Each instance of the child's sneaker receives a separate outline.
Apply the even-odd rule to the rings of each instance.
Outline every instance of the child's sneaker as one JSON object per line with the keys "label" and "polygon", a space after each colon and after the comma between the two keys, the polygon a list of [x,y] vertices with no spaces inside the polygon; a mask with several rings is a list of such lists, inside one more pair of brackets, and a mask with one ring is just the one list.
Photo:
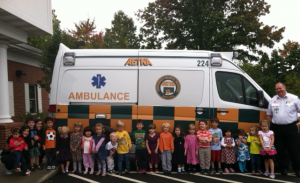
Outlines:
{"label": "child's sneaker", "polygon": [[88,170],[85,170],[83,174],[85,174],[85,176],[88,172]]}
{"label": "child's sneaker", "polygon": [[141,171],[143,171],[143,174],[146,174],[146,170],[145,169]]}
{"label": "child's sneaker", "polygon": [[155,173],[159,173],[158,169],[156,167],[155,169]]}
{"label": "child's sneaker", "polygon": [[231,173],[235,173],[234,169],[232,168],[229,169]]}
{"label": "child's sneaker", "polygon": [[115,170],[111,170],[113,175],[114,173],[115,175]]}
{"label": "child's sneaker", "polygon": [[130,172],[126,169],[124,170],[127,175],[128,173]]}
{"label": "child's sneaker", "polygon": [[21,172],[21,170],[22,169],[18,168],[13,169],[17,172]]}
{"label": "child's sneaker", "polygon": [[101,170],[97,171],[95,175],[100,175],[101,171],[99,171]]}
{"label": "child's sneaker", "polygon": [[214,174],[216,174],[216,171],[214,167],[211,168],[211,173]]}
{"label": "child's sneaker", "polygon": [[143,172],[144,171],[140,170],[138,171],[139,175],[143,174]]}
{"label": "child's sneaker", "polygon": [[95,173],[94,172],[92,169],[89,174],[91,175]]}
{"label": "child's sneaker", "polygon": [[81,174],[82,174],[82,170],[79,170],[78,173]]}
{"label": "child's sneaker", "polygon": [[70,172],[73,174],[75,174],[76,170],[76,169]]}
{"label": "child's sneaker", "polygon": [[229,169],[227,168],[225,168],[224,171],[226,173],[230,173]]}
{"label": "child's sneaker", "polygon": [[119,170],[119,173],[118,173],[120,176],[123,175],[122,170]]}
{"label": "child's sneaker", "polygon": [[6,170],[5,173],[7,175],[9,175],[13,173],[9,170]]}
{"label": "child's sneaker", "polygon": [[256,174],[255,170],[252,170],[252,175],[255,175]]}
{"label": "child's sneaker", "polygon": [[268,171],[266,171],[262,174],[267,177],[270,175]]}
{"label": "child's sneaker", "polygon": [[223,174],[223,172],[221,168],[218,168],[218,172],[219,174]]}
{"label": "child's sneaker", "polygon": [[271,173],[269,177],[272,179],[276,178],[275,177],[275,174],[273,173]]}
{"label": "child's sneaker", "polygon": [[102,176],[101,174],[102,177],[106,176],[106,172],[102,172]]}
{"label": "child's sneaker", "polygon": [[62,170],[62,173],[65,174],[66,173],[65,170]]}
{"label": "child's sneaker", "polygon": [[194,168],[193,167],[192,173],[195,174],[196,173],[196,169]]}
{"label": "child's sneaker", "polygon": [[26,176],[30,176],[30,173],[29,172],[25,172],[24,175]]}
{"label": "child's sneaker", "polygon": [[205,170],[203,169],[201,169],[200,173],[203,174],[205,173]]}
{"label": "child's sneaker", "polygon": [[256,172],[260,175],[262,175],[264,173],[260,170],[259,170]]}
{"label": "child's sneaker", "polygon": [[211,173],[209,169],[206,169],[205,171],[209,176]]}
{"label": "child's sneaker", "polygon": [[47,170],[51,170],[51,166],[47,166]]}
{"label": "child's sneaker", "polygon": [[153,170],[151,169],[150,168],[149,173],[153,173]]}
{"label": "child's sneaker", "polygon": [[68,168],[65,169],[66,174],[69,174]]}
{"label": "child's sneaker", "polygon": [[57,169],[55,168],[57,167],[53,165],[51,168],[53,170]]}

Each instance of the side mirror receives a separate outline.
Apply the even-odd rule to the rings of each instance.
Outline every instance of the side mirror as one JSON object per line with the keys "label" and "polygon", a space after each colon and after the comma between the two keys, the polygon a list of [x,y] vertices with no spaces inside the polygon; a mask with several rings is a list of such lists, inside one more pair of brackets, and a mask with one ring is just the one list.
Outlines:
{"label": "side mirror", "polygon": [[262,90],[259,90],[258,92],[258,96],[259,106],[262,107],[264,106],[265,102],[264,94]]}

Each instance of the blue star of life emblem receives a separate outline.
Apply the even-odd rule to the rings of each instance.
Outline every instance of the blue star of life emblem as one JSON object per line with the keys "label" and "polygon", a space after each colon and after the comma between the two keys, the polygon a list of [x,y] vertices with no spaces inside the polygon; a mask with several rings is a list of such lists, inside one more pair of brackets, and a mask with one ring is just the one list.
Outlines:
{"label": "blue star of life emblem", "polygon": [[97,74],[97,76],[93,76],[92,80],[94,81],[91,83],[94,87],[95,85],[97,89],[98,87],[98,89],[101,88],[102,85],[104,87],[106,83],[105,82],[106,79],[103,75],[101,78],[101,74]]}

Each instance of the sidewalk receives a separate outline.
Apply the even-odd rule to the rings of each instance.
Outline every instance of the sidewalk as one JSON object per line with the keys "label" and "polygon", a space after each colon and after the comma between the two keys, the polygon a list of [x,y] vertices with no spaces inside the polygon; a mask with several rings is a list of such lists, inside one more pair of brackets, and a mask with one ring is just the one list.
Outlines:
{"label": "sidewalk", "polygon": [[47,170],[46,167],[45,157],[44,160],[42,164],[44,169],[42,170],[38,170],[36,169],[35,171],[31,172],[30,176],[24,176],[22,173],[16,172],[13,170],[11,175],[6,175],[4,172],[4,163],[3,165],[0,161],[0,182],[3,183],[44,183],[49,179],[54,176],[59,172],[60,172],[60,167],[58,167],[54,170]]}

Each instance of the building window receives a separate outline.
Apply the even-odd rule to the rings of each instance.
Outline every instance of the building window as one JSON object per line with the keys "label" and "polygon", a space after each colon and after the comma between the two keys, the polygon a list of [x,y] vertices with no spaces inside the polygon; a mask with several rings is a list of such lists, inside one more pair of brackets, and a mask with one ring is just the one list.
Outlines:
{"label": "building window", "polygon": [[30,112],[32,113],[36,113],[37,111],[37,96],[36,85],[31,85],[30,83],[29,88],[29,96]]}
{"label": "building window", "polygon": [[42,102],[41,89],[39,86],[39,85],[34,84],[24,83],[25,89],[25,111],[28,112],[33,113],[42,112]]}

